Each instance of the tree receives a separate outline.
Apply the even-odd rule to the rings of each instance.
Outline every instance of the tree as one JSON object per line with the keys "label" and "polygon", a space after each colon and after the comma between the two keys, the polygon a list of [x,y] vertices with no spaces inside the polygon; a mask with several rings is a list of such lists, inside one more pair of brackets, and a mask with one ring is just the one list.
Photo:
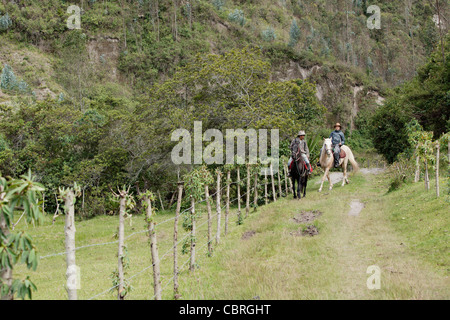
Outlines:
{"label": "tree", "polygon": [[293,47],[298,43],[301,33],[300,28],[298,27],[296,19],[293,19],[290,29],[290,39],[288,45],[288,46]]}
{"label": "tree", "polygon": [[15,75],[11,68],[8,64],[5,64],[0,77],[0,88],[6,90],[13,90],[16,88],[17,84],[17,80]]}
{"label": "tree", "polygon": [[22,212],[28,222],[42,222],[43,215],[40,198],[44,189],[43,185],[36,183],[29,170],[28,174],[24,175],[19,179],[6,179],[0,176],[0,281],[1,295],[2,299],[12,300],[15,294],[24,300],[27,295],[31,300],[32,296],[32,290],[36,290],[36,287],[27,276],[25,279],[13,279],[13,269],[15,264],[19,262],[25,263],[28,269],[36,270],[38,263],[38,253],[31,237],[25,231],[17,232],[12,232],[13,219],[15,213]]}

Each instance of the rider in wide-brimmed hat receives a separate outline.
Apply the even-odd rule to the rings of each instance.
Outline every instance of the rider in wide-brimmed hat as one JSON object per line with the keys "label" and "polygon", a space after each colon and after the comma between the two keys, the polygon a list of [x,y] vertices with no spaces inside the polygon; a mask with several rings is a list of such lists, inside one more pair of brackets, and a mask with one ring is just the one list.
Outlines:
{"label": "rider in wide-brimmed hat", "polygon": [[335,160],[334,164],[335,168],[339,168],[340,147],[345,144],[345,137],[342,131],[341,130],[341,125],[340,123],[336,123],[334,127],[335,129],[330,135],[330,139],[332,140],[332,144],[334,152],[334,160]]}
{"label": "rider in wide-brimmed hat", "polygon": [[[312,174],[312,168],[310,164],[309,158],[310,156],[309,149],[307,143],[305,139],[306,134],[305,131],[301,130],[298,134],[297,136],[292,142],[290,146],[291,151],[292,155],[288,163],[288,168],[290,169],[290,166],[294,157],[295,158],[297,159],[299,155],[302,157],[307,166],[308,170],[308,174]],[[289,171],[289,177],[290,175],[290,170]]]}

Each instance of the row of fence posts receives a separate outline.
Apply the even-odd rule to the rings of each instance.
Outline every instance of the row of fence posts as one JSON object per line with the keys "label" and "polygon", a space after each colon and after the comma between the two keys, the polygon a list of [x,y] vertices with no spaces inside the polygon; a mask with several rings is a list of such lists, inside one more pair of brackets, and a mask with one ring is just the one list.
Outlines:
{"label": "row of fence posts", "polygon": [[[440,196],[439,179],[440,153],[440,145],[437,141],[435,145],[436,150],[436,154],[435,173],[436,196],[438,197]],[[429,191],[430,187],[429,170],[428,162],[425,156],[424,163],[424,179],[425,191]],[[416,155],[415,169],[414,182],[416,183],[420,181],[420,156]],[[448,145],[448,152],[447,156],[448,158],[448,163],[450,163],[450,139]],[[416,146],[416,154],[417,152],[419,146]],[[425,154],[426,156],[426,149]]]}
{"label": "row of fence posts", "polygon": [[[74,205],[75,193],[70,189],[64,199],[66,208],[65,225],[65,243],[67,272],[66,270],[68,296],[69,300],[77,300],[77,287],[73,283],[77,270],[75,253],[76,249],[75,242],[75,214]],[[154,212],[150,196],[144,194],[143,199],[147,208],[145,212],[150,243],[153,273],[154,297],[157,301],[162,299],[162,292],[160,272],[160,264],[154,218]],[[129,190],[122,190],[116,195],[119,199],[118,259],[118,300],[124,300],[123,292],[125,283],[124,268],[125,227],[126,201]],[[178,181],[177,186],[177,201],[174,220],[173,249],[173,290],[175,299],[180,299],[179,288],[178,242],[178,230],[184,187],[184,182]],[[189,271],[194,271],[196,263],[196,233],[195,202],[194,198],[190,196],[191,202],[190,213],[192,225],[191,229]],[[217,173],[216,196],[217,230],[215,240],[216,245],[220,244],[221,234],[221,202],[222,196],[221,191],[222,173]],[[209,191],[209,187],[206,183],[204,189],[208,218],[207,248],[208,256],[212,256],[212,212]],[[229,230],[228,226],[229,222],[230,205],[231,201],[230,197],[231,179],[231,171],[227,171],[226,190],[226,197],[224,235],[228,234]],[[245,209],[245,217],[249,217],[251,193],[251,179],[250,166],[247,164],[247,181]],[[240,169],[237,168],[237,183],[238,221],[242,222],[241,193]],[[287,174],[288,169],[286,164],[283,169],[285,178],[284,182],[286,195],[293,192],[291,179],[288,179]],[[254,196],[254,211],[257,211],[258,199],[258,173],[255,173],[253,190]],[[269,169],[273,196],[273,201],[277,202],[274,174],[272,164]],[[265,169],[264,180],[264,201],[267,206],[269,202],[268,195],[268,188],[267,169]],[[283,195],[280,171],[278,174],[278,190],[281,198]],[[288,180],[290,184],[288,190]]]}

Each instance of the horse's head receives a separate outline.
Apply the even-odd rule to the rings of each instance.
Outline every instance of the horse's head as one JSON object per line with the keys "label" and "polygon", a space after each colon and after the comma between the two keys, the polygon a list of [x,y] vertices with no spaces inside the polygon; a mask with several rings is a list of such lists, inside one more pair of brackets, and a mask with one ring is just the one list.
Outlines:
{"label": "horse's head", "polygon": [[324,142],[323,149],[326,150],[327,155],[330,156],[332,153],[332,140],[330,138],[326,138],[325,140],[324,138]]}

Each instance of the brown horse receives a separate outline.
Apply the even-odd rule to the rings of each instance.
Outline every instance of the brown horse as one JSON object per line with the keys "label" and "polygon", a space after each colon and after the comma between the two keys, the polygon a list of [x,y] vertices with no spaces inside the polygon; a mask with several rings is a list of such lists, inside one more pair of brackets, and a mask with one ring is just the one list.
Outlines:
{"label": "brown horse", "polygon": [[[303,192],[303,197],[306,197],[306,191],[308,179],[307,168],[306,170],[305,163],[300,155],[297,159],[293,160],[291,174],[292,183],[293,187],[294,199],[299,199],[299,201],[302,197],[301,195]],[[297,191],[296,188],[296,182],[297,184]]]}
{"label": "brown horse", "polygon": [[[334,164],[334,160],[332,147],[332,143],[331,139],[324,139],[324,143],[321,154],[320,159],[320,164],[325,172],[321,184],[319,191],[320,192],[322,191],[323,185],[327,177],[330,185],[328,190],[332,190],[333,185],[329,175],[329,171],[333,168]],[[345,151],[345,157],[340,159],[339,164],[343,169],[343,179],[342,186],[349,183],[348,179],[347,168],[349,160],[355,171],[359,171],[359,167],[350,148],[345,145],[341,146],[341,151]]]}

